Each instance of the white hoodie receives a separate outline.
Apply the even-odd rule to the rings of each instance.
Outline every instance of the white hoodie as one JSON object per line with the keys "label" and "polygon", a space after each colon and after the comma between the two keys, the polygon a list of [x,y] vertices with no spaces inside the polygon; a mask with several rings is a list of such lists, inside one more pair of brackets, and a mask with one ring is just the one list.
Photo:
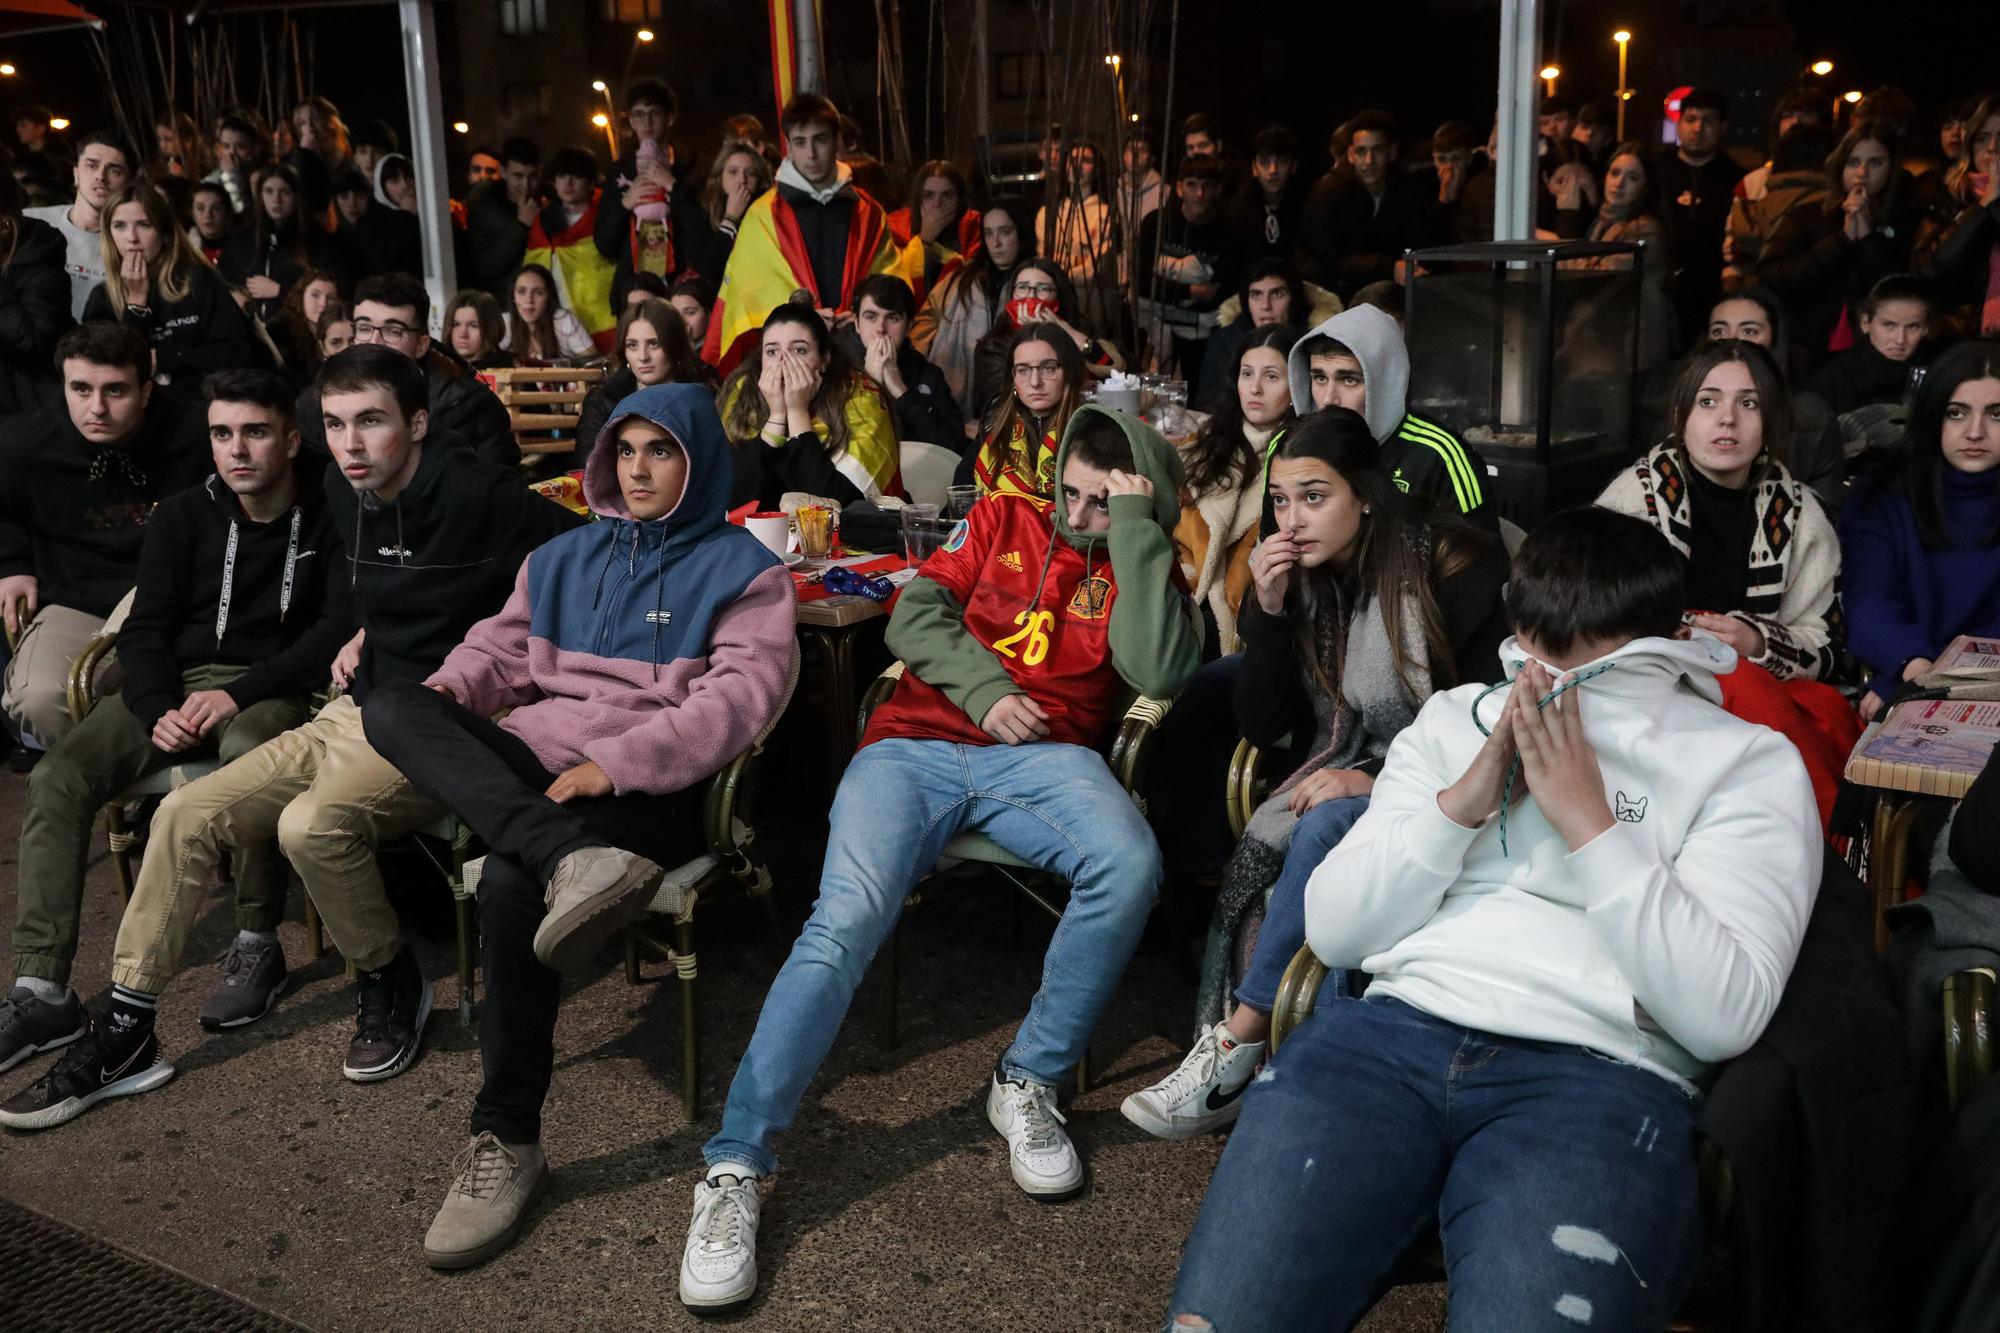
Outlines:
{"label": "white hoodie", "polygon": [[[1811,784],[1795,748],[1778,733],[1724,713],[1714,675],[1735,669],[1734,651],[1705,633],[1690,640],[1636,639],[1598,661],[1613,667],[1577,687],[1584,726],[1598,758],[1615,824],[1574,854],[1527,795],[1508,811],[1504,854],[1496,815],[1476,829],[1461,827],[1439,809],[1436,795],[1462,775],[1485,740],[1469,713],[1485,686],[1465,685],[1433,696],[1391,746],[1367,811],[1310,878],[1304,901],[1308,944],[1329,967],[1361,967],[1374,978],[1367,994],[1393,996],[1443,1021],[1491,1033],[1582,1046],[1689,1086],[1706,1068],[1748,1050],[1770,1020],[1795,961],[1821,877],[1821,836]],[[1479,707],[1486,726],[1497,723],[1506,694],[1496,690]],[[1514,639],[1500,648],[1510,679],[1526,659]]]}

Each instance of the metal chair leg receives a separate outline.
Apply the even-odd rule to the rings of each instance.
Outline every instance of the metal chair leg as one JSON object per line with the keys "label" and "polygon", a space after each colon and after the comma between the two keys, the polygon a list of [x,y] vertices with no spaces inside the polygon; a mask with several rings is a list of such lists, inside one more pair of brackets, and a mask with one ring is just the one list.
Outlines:
{"label": "metal chair leg", "polygon": [[674,962],[681,986],[683,1029],[683,1092],[689,1120],[697,1119],[702,1114],[696,993],[697,963],[694,945],[694,922],[689,919],[675,922],[676,945]]}
{"label": "metal chair leg", "polygon": [[474,996],[474,967],[471,949],[472,924],[472,903],[467,896],[455,896],[455,903],[459,997],[458,1009],[461,1026],[468,1027],[473,1024]]}
{"label": "metal chair leg", "polygon": [[637,936],[631,928],[621,932],[625,978],[628,985],[638,985],[641,980],[641,968]]}

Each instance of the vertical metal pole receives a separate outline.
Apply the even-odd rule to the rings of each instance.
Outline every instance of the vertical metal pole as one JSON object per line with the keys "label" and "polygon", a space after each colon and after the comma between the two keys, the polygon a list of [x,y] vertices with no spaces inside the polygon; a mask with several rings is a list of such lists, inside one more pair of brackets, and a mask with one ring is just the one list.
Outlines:
{"label": "vertical metal pole", "polygon": [[456,290],[457,282],[449,205],[449,174],[446,157],[434,7],[432,0],[398,0],[413,161],[424,262],[424,278],[431,300],[433,336],[440,332],[442,312]]}
{"label": "vertical metal pole", "polygon": [[825,93],[825,85],[822,43],[815,0],[793,0],[793,24],[795,48],[795,91]]}
{"label": "vertical metal pole", "polygon": [[1538,68],[1536,62],[1538,0],[1503,0],[1500,39],[1498,82],[1495,230],[1495,240],[1531,239],[1536,173],[1536,151]]}
{"label": "vertical metal pole", "polygon": [[990,58],[989,43],[990,23],[989,0],[973,0],[972,44],[975,81],[975,137],[989,143],[992,135],[990,97]]}
{"label": "vertical metal pole", "polygon": [[1618,81],[1616,119],[1616,139],[1622,143],[1625,138],[1626,108],[1630,97],[1630,91],[1627,80],[1629,45],[1629,34],[1625,40],[1618,42]]}

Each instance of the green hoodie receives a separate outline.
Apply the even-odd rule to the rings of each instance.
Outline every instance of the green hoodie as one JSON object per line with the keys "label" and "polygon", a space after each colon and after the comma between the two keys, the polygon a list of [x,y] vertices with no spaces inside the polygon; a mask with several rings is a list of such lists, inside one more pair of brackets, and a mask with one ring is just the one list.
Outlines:
{"label": "green hoodie", "polygon": [[[1133,693],[1170,698],[1181,690],[1199,665],[1200,641],[1188,598],[1177,575],[1177,558],[1171,535],[1179,516],[1178,494],[1184,473],[1178,452],[1152,428],[1125,414],[1086,404],[1070,419],[1058,448],[1057,474],[1060,479],[1076,429],[1094,413],[1115,421],[1130,443],[1136,467],[1152,483],[1153,496],[1119,495],[1111,497],[1109,532],[1079,533],[1070,529],[1065,506],[1001,496],[980,502],[1008,506],[1009,534],[1021,537],[1016,555],[1040,564],[1040,574],[1024,598],[1024,610],[1040,603],[1057,562],[1072,566],[1080,554],[1084,576],[1107,554],[1118,593],[1112,603],[1106,637],[1112,665]],[[1009,672],[1005,660],[965,624],[965,607],[956,595],[931,578],[918,577],[905,586],[887,632],[888,646],[918,679],[934,687],[978,726],[994,703],[1009,693],[1029,693]],[[1011,584],[1020,580],[1011,569],[989,568],[980,575]]]}

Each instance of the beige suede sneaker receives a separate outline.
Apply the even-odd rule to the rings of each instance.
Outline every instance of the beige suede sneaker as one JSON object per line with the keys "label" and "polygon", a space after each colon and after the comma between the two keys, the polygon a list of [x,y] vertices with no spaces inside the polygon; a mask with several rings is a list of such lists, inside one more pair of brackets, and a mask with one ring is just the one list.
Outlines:
{"label": "beige suede sneaker", "polygon": [[621,849],[600,846],[581,849],[564,857],[550,879],[547,892],[548,911],[533,940],[534,954],[546,965],[566,972],[582,967],[617,930],[637,919],[652,899],[665,872],[653,861]]}
{"label": "beige suede sneaker", "polygon": [[474,1136],[453,1164],[458,1176],[424,1236],[425,1261],[434,1268],[453,1269],[475,1266],[511,1246],[536,1199],[547,1186],[549,1174],[544,1153],[538,1144],[505,1144],[489,1131]]}

